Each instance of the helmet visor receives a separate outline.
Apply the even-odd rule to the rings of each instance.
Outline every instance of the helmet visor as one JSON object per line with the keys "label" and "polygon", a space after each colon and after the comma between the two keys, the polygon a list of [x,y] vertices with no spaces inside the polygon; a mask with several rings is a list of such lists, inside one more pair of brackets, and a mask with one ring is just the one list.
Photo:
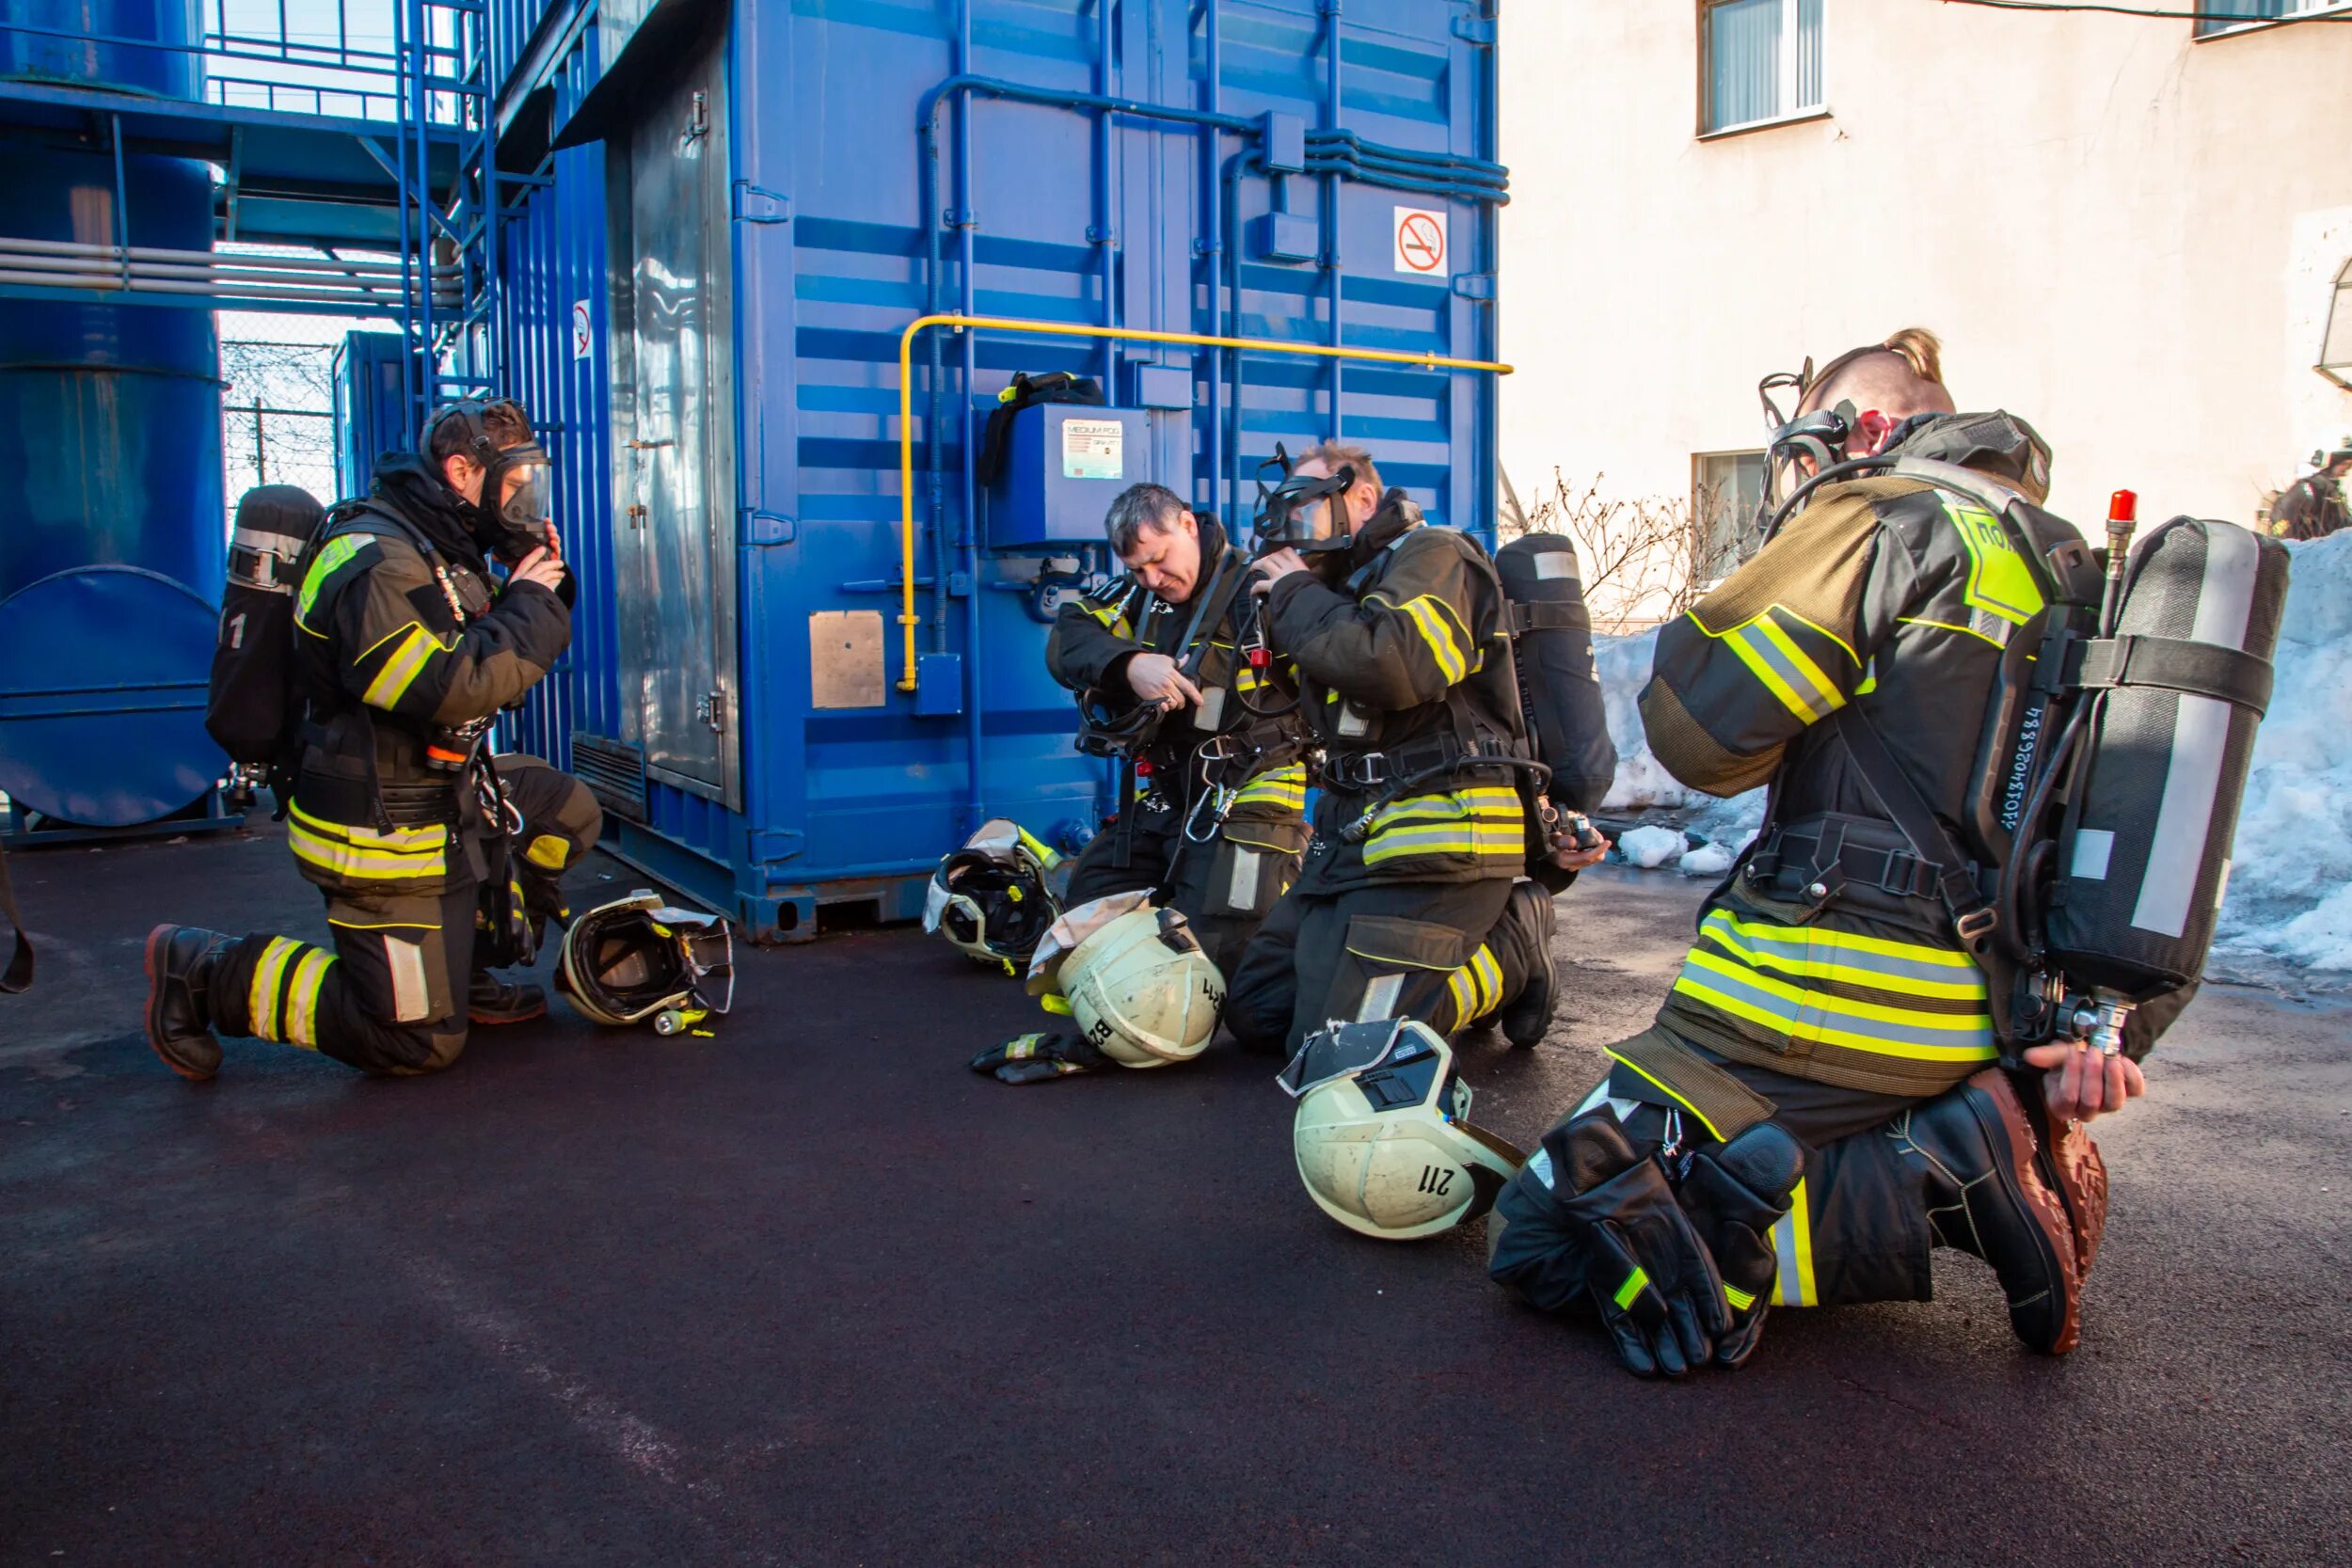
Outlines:
{"label": "helmet visor", "polygon": [[1409,1020],[1394,1019],[1337,1025],[1311,1035],[1277,1077],[1278,1084],[1295,1100],[1323,1085],[1421,1053],[1428,1048],[1408,1028]]}

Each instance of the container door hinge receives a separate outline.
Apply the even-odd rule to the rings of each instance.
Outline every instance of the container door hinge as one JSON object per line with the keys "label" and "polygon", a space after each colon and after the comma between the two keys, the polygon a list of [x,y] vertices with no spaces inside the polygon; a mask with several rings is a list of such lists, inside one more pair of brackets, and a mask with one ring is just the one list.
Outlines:
{"label": "container door hinge", "polygon": [[790,220],[790,198],[786,195],[770,190],[747,181],[737,181],[733,182],[733,217],[736,221],[756,224],[780,224]]}
{"label": "container door hinge", "polygon": [[723,690],[714,690],[696,700],[696,718],[715,733],[723,733],[725,728],[725,697]]}
{"label": "container door hinge", "polygon": [[744,508],[741,513],[740,539],[747,545],[762,546],[793,543],[797,530],[797,519],[752,508]]}
{"label": "container door hinge", "polygon": [[1497,278],[1493,273],[1466,273],[1454,276],[1451,280],[1452,293],[1459,297],[1475,301],[1493,301],[1497,294]]}
{"label": "container door hinge", "polygon": [[1451,24],[1452,35],[1476,47],[1493,47],[1497,40],[1497,23],[1492,17],[1456,17]]}

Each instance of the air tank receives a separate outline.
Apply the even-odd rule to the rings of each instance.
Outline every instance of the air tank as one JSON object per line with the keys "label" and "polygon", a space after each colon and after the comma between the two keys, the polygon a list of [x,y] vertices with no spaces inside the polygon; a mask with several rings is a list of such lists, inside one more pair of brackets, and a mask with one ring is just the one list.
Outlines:
{"label": "air tank", "polygon": [[[212,639],[196,609],[217,602],[225,554],[217,341],[210,310],[93,294],[87,299],[0,299],[0,645],[19,651],[0,672],[0,790],[47,816],[88,826],[122,826],[168,815],[201,797],[225,766],[201,731],[202,685]],[[206,251],[213,242],[211,173],[203,163],[126,151],[118,182],[114,149],[59,136],[13,143],[0,165],[0,231],[19,238]],[[202,93],[199,0],[0,0],[0,76],[191,101]],[[111,618],[103,676],[38,657],[87,633],[74,624],[100,603]],[[110,40],[153,40],[162,47],[56,37],[73,30]]]}

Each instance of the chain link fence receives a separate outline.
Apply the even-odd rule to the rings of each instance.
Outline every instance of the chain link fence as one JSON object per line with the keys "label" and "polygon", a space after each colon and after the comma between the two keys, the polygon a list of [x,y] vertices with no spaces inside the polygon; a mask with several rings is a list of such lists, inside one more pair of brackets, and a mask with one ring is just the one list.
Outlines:
{"label": "chain link fence", "polygon": [[231,516],[238,499],[254,486],[269,483],[299,485],[326,504],[338,499],[333,416],[335,344],[225,339],[220,343],[225,494]]}

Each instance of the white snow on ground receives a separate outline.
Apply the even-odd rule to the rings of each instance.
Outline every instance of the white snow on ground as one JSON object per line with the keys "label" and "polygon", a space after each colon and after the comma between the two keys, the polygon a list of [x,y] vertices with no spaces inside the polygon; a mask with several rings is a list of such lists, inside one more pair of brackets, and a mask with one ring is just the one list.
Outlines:
{"label": "white snow on ground", "polygon": [[2352,979],[2352,532],[2324,540],[2292,545],[2292,583],[2278,650],[2273,701],[2261,729],[2234,843],[2233,862],[2212,967],[2217,974],[2273,978],[2291,969]]}
{"label": "white snow on ground", "polygon": [[1647,744],[1638,708],[1639,694],[1649,678],[1657,636],[1654,630],[1626,637],[1596,640],[1596,660],[1603,689],[1610,730],[1619,755],[1614,782],[1602,809],[1613,814],[1630,814],[1653,809],[1672,811],[1683,818],[1692,832],[1711,842],[1693,852],[1697,862],[1679,866],[1686,874],[1720,876],[1729,863],[1728,851],[1718,863],[1708,851],[1717,843],[1727,844],[1733,853],[1752,836],[1762,820],[1764,792],[1759,789],[1724,800],[1681,785],[1658,763]]}
{"label": "white snow on ground", "polygon": [[1683,856],[1687,847],[1684,834],[1677,830],[1660,826],[1640,826],[1624,832],[1617,841],[1617,849],[1627,862],[1644,869],[1654,868]]}
{"label": "white snow on ground", "polygon": [[[2292,586],[2276,659],[2275,696],[2260,735],[2235,839],[2234,859],[2212,968],[2216,976],[2352,986],[2352,532],[2294,546]],[[1762,790],[1723,801],[1680,785],[1656,762],[1642,729],[1637,699],[1650,673],[1656,633],[1597,641],[1596,655],[1620,764],[1604,809],[1613,814],[1671,811],[1708,843],[1683,854],[1666,845],[1672,830],[1645,827],[1627,833],[1620,845],[1629,862],[1649,868],[1675,861],[1685,875],[1720,876],[1762,818]]]}

